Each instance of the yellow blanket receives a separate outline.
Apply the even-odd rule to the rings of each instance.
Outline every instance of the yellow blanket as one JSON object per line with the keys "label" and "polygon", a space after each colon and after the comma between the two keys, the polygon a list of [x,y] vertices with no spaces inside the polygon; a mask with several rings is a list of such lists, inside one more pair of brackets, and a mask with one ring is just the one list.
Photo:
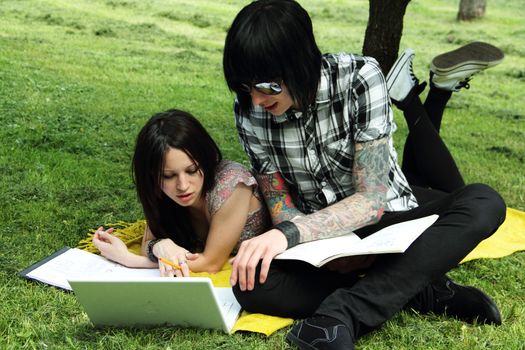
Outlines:
{"label": "yellow blanket", "polygon": [[[484,258],[497,258],[509,255],[517,251],[525,250],[525,212],[509,208],[508,207],[506,220],[498,230],[489,238],[481,242],[462,262]],[[262,333],[268,336],[277,330],[292,324],[293,319],[277,317],[267,315],[250,313],[243,311],[232,331],[246,331]],[[131,224],[121,222],[113,225],[107,225],[115,228],[114,234],[126,243],[130,250],[136,253],[140,252],[140,246],[145,225],[145,221],[141,220]],[[192,273],[192,276],[203,276],[210,277],[214,285],[220,287],[228,287],[231,264],[226,264],[222,270],[216,274],[200,273]],[[85,239],[79,243],[79,248],[95,253],[99,252],[92,244],[92,233]]]}

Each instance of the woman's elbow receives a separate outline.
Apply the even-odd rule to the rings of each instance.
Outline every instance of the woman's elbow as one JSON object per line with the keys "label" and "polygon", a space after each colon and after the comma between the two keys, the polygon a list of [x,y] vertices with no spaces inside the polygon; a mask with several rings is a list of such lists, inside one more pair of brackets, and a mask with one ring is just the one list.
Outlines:
{"label": "woman's elbow", "polygon": [[[193,266],[192,271],[195,272],[204,272],[208,273],[213,274],[220,272],[223,268],[226,262],[227,261],[223,261],[215,260],[211,261],[206,259],[208,261],[203,261],[201,260],[200,264],[195,264],[198,266]],[[203,256],[200,256],[199,259],[203,259]]]}
{"label": "woman's elbow", "polygon": [[213,274],[220,272],[223,268],[224,267],[224,263],[212,263],[214,264],[210,264],[207,268],[207,272]]}

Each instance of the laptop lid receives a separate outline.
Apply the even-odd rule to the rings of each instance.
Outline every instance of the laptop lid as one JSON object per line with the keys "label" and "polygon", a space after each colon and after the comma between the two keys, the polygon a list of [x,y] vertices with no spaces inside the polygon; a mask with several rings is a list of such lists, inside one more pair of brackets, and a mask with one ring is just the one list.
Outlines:
{"label": "laptop lid", "polygon": [[201,277],[168,278],[162,277],[117,279],[113,276],[109,279],[102,278],[81,280],[80,279],[68,280],[77,298],[84,308],[90,319],[95,326],[113,326],[150,327],[167,325],[215,329],[230,332],[240,312],[240,306],[235,299],[231,288],[214,288],[209,278]]}

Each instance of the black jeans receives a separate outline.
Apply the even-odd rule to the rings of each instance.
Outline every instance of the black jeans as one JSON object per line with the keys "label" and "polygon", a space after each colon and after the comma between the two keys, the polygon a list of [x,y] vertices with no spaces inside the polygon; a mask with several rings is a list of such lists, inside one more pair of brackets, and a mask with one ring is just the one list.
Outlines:
{"label": "black jeans", "polygon": [[344,322],[352,332],[355,339],[378,327],[398,312],[413,298],[434,280],[442,276],[460,262],[481,241],[494,233],[504,220],[506,210],[504,202],[497,192],[483,184],[471,184],[463,187],[451,193],[443,193],[436,199],[422,204],[418,207],[408,211],[386,213],[377,224],[365,227],[355,232],[359,235],[366,235],[388,225],[433,214],[439,214],[439,219],[430,227],[402,254],[379,254],[372,266],[359,276],[355,273],[341,274],[329,271],[323,268],[316,268],[306,263],[294,261],[273,260],[266,283],[256,283],[254,290],[242,292],[238,286],[234,287],[235,296],[245,310],[279,316],[297,318],[306,318],[314,314],[330,316]]}

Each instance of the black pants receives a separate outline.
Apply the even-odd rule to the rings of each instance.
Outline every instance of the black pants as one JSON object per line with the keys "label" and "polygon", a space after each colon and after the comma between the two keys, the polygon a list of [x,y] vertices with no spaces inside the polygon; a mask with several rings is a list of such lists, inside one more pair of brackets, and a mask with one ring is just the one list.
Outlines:
{"label": "black pants", "polygon": [[403,111],[409,131],[404,147],[402,169],[410,185],[425,188],[430,188],[449,193],[465,185],[465,183],[453,157],[439,134],[444,110],[452,92],[431,87],[424,104],[420,100],[416,89],[412,91],[399,108]]}
{"label": "black pants", "polygon": [[402,254],[379,254],[373,265],[360,277],[355,273],[341,274],[312,266],[303,262],[273,260],[266,283],[262,284],[256,283],[254,290],[242,292],[238,287],[234,288],[235,296],[244,309],[248,311],[293,318],[306,318],[314,314],[330,316],[344,322],[352,332],[355,339],[378,327],[398,312],[433,280],[438,278],[454,267],[482,240],[490,236],[505,219],[505,204],[499,195],[488,186],[480,184],[472,184],[408,211],[385,213],[379,223],[356,231],[357,235],[367,234],[388,225],[433,214],[439,214],[439,219],[429,228]]}

